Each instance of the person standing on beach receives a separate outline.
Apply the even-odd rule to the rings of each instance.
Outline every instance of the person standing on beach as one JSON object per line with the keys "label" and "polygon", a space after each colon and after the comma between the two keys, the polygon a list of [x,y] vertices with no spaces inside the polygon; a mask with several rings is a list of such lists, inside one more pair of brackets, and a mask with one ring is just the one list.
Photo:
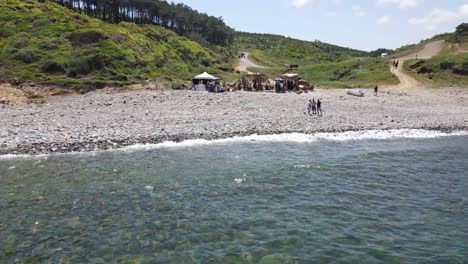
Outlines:
{"label": "person standing on beach", "polygon": [[320,116],[324,115],[322,113],[321,104],[323,103],[319,100],[317,100],[317,114]]}
{"label": "person standing on beach", "polygon": [[376,85],[374,89],[374,96],[378,96],[378,85]]}
{"label": "person standing on beach", "polygon": [[312,104],[311,108],[312,110],[312,114],[315,115],[317,114],[317,105],[315,99],[312,99]]}
{"label": "person standing on beach", "polygon": [[312,100],[309,100],[308,107],[308,115],[310,115],[311,117],[312,113],[311,115],[312,107]]}

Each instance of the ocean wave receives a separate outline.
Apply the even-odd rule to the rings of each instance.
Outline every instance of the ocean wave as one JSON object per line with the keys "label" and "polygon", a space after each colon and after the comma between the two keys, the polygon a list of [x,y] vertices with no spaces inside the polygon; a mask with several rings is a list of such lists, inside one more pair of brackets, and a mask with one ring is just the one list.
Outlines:
{"label": "ocean wave", "polygon": [[148,150],[172,148],[183,148],[210,145],[244,144],[249,143],[295,143],[299,144],[321,142],[319,141],[332,142],[345,142],[350,141],[373,140],[406,139],[426,139],[453,136],[468,136],[468,131],[444,132],[427,130],[409,129],[403,129],[399,130],[378,130],[356,131],[329,133],[303,134],[305,133],[294,133],[267,135],[253,135],[241,137],[237,137],[222,139],[210,140],[198,139],[179,142],[174,142],[170,141],[157,144],[139,144],[126,147],[114,151],[125,151]]}
{"label": "ocean wave", "polygon": [[[306,134],[302,133],[291,133],[267,135],[254,135],[211,140],[199,139],[187,140],[179,142],[170,141],[154,144],[138,144],[117,149],[87,152],[79,152],[64,154],[50,154],[53,155],[95,155],[101,152],[130,152],[150,150],[178,148],[187,148],[200,146],[213,145],[246,144],[271,143],[292,143],[303,144],[321,142],[344,142],[351,141],[374,140],[407,139],[426,139],[453,136],[468,136],[468,131],[443,132],[432,130],[410,129],[400,129],[396,130],[378,130],[356,131],[325,133]],[[20,158],[47,158],[47,154],[37,155],[18,155],[8,154],[0,156],[0,160]]]}

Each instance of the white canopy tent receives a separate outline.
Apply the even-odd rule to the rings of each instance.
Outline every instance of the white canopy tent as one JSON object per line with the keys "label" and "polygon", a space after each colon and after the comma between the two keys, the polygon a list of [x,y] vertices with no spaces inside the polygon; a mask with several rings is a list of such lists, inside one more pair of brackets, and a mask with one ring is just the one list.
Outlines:
{"label": "white canopy tent", "polygon": [[203,73],[199,75],[194,77],[193,79],[196,80],[220,80],[220,78],[214,76],[206,72]]}
{"label": "white canopy tent", "polygon": [[206,72],[203,73],[193,78],[194,88],[195,91],[206,91],[207,89],[207,84],[212,81],[217,81],[221,79],[217,77],[210,74]]}

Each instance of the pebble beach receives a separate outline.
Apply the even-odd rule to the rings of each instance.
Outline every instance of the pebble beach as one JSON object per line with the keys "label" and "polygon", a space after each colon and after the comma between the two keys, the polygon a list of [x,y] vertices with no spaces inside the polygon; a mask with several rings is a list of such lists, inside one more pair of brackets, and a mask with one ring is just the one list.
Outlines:
{"label": "pebble beach", "polygon": [[[416,94],[408,94],[382,90],[378,97],[374,97],[372,91],[368,90],[363,98],[347,95],[345,91],[340,89],[327,89],[301,94],[290,93],[280,94],[265,92],[236,92],[217,94],[188,91],[138,91],[123,93],[94,92],[82,95],[53,98],[44,104],[0,105],[0,155],[11,154],[41,154],[91,151],[113,149],[138,144],[160,143],[167,141],[181,141],[191,139],[217,139],[256,134],[265,135],[287,133],[301,133],[312,134],[320,132],[337,132],[367,130],[420,129],[448,131],[468,131],[468,90],[460,88],[447,88]],[[323,117],[307,115],[307,101],[313,98],[322,100]]]}

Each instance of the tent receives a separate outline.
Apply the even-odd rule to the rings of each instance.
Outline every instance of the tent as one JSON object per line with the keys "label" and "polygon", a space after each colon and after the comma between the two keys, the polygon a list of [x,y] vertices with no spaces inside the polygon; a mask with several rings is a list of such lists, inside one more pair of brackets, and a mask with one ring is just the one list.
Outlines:
{"label": "tent", "polygon": [[193,79],[196,80],[220,80],[220,78],[214,76],[209,74],[210,73],[205,72],[199,75],[194,77]]}
{"label": "tent", "polygon": [[[218,87],[220,86],[218,80],[220,80],[221,79],[217,77],[210,74],[206,72],[203,73],[193,78],[194,88],[195,91],[203,91],[218,92],[218,90],[223,90]],[[216,81],[216,83],[213,82]]]}
{"label": "tent", "polygon": [[290,73],[285,73],[287,74],[284,74],[280,77],[287,79],[298,79],[299,77],[299,75],[298,74]]}

